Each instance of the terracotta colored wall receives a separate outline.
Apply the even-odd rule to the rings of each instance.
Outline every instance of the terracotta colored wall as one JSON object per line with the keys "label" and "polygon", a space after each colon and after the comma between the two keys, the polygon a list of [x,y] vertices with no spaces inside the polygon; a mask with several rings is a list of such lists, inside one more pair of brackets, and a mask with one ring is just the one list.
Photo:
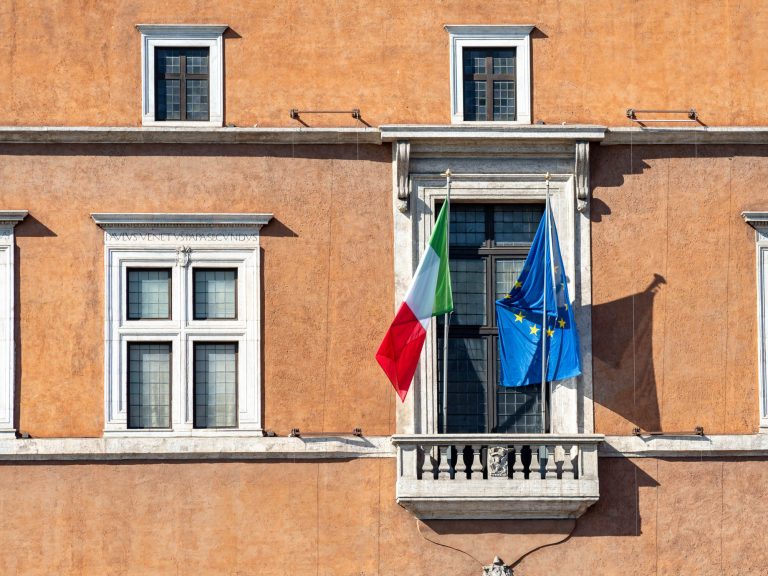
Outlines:
{"label": "terracotta colored wall", "polygon": [[276,217],[262,232],[265,426],[284,434],[294,426],[306,431],[336,431],[362,427],[366,434],[388,434],[393,428],[393,395],[373,356],[392,315],[391,151],[387,146],[261,147],[256,146],[188,146],[12,146],[0,148],[0,208],[30,210],[30,216],[16,228],[19,296],[19,430],[37,436],[99,436],[103,429],[103,231],[90,220],[91,212],[272,212]]}
{"label": "terracotta colored wall", "polygon": [[[333,463],[219,463],[0,465],[0,508],[3,512],[0,537],[5,549],[0,574],[257,574],[264,576],[304,573],[337,576],[416,574],[474,575],[497,554],[510,563],[541,543],[542,534],[552,543],[564,539],[573,528],[573,521],[432,522],[423,526],[394,502],[395,462],[391,459],[364,459]],[[768,558],[762,537],[768,527],[763,508],[768,494],[768,467],[764,461],[732,460],[685,461],[604,459],[600,460],[601,500],[577,522],[573,536],[567,542],[532,553],[517,566],[515,574],[631,574],[635,576],[662,574],[730,575],[763,573]],[[434,544],[429,539],[461,549],[455,550]]]}
{"label": "terracotta colored wall", "polygon": [[768,193],[764,185],[768,172],[768,147],[729,146],[625,147],[594,147],[593,183],[593,354],[596,429],[607,434],[629,434],[635,424],[647,430],[690,431],[699,424],[709,433],[754,433],[758,423],[757,337],[755,259],[755,232],[739,216],[743,210],[763,210],[768,203]]}
{"label": "terracotta colored wall", "polygon": [[[449,123],[449,66],[447,24],[533,24],[538,28],[533,38],[533,117],[550,123],[579,122],[626,125],[625,108],[665,108],[696,107],[706,124],[768,124],[768,109],[764,87],[768,81],[768,63],[763,55],[768,49],[768,8],[759,0],[728,3],[715,0],[646,0],[630,3],[602,0],[488,2],[481,0],[416,1],[305,1],[131,0],[6,0],[0,4],[0,53],[7,56],[0,70],[0,124],[29,125],[140,125],[140,44],[137,23],[224,23],[232,28],[225,41],[225,122],[245,126],[295,125],[288,115],[290,109],[361,109],[367,123]],[[309,117],[310,124],[353,125],[352,117]]]}

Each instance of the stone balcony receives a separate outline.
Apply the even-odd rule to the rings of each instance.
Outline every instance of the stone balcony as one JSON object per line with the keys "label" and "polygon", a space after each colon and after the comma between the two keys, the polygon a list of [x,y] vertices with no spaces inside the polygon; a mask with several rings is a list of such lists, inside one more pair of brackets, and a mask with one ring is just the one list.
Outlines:
{"label": "stone balcony", "polygon": [[558,519],[579,517],[599,499],[597,451],[603,435],[569,434],[442,434],[438,435],[396,435],[391,439],[397,448],[398,475],[396,493],[397,502],[421,519]]}

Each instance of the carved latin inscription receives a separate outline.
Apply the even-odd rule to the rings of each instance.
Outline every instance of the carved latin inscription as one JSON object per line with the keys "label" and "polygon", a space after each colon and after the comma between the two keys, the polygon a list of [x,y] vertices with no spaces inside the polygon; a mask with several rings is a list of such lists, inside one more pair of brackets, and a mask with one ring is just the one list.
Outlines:
{"label": "carved latin inscription", "polygon": [[230,243],[252,243],[257,241],[259,236],[258,232],[199,232],[191,233],[169,232],[123,232],[105,231],[105,242],[110,243],[175,243],[182,244],[199,242]]}

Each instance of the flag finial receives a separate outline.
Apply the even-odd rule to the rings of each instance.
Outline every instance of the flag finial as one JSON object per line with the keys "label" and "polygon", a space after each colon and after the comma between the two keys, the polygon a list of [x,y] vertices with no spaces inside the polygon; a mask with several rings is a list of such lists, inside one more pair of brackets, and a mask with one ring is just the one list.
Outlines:
{"label": "flag finial", "polygon": [[545,175],[545,179],[548,183],[551,179],[551,175],[550,172],[547,172]]}
{"label": "flag finial", "polygon": [[444,173],[443,173],[440,175],[446,177],[450,178],[452,175],[450,168],[447,168]]}

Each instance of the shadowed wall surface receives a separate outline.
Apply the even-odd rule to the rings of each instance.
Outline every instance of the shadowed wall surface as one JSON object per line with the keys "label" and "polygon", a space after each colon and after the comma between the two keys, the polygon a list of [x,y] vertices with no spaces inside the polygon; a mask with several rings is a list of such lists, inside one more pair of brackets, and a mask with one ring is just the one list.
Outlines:
{"label": "shadowed wall surface", "polygon": [[[93,2],[86,0],[6,0],[0,4],[0,50],[7,58],[0,72],[0,125],[106,125],[133,126],[141,124],[140,36],[134,25],[144,23],[228,24],[232,29],[225,37],[225,122],[243,126],[280,126],[299,125],[289,118],[289,109],[360,109],[367,123],[450,123],[448,36],[444,24],[527,24],[537,26],[532,36],[533,118],[552,123],[597,123],[626,126],[625,109],[695,107],[708,125],[768,124],[768,109],[764,87],[768,81],[768,63],[763,55],[768,49],[768,7],[759,0],[732,3],[713,0],[644,0],[630,4],[609,0],[520,1],[499,3],[473,0],[369,2],[361,0],[303,1],[131,0]],[[351,116],[306,116],[310,125],[354,125]]]}
{"label": "shadowed wall surface", "polygon": [[760,146],[615,146],[595,148],[592,169],[593,356],[596,430],[608,434],[629,434],[635,425],[647,430],[690,431],[700,424],[707,433],[755,433],[759,422],[758,405],[755,232],[741,217],[741,211],[766,209],[768,194],[764,185],[768,172],[768,147]]}
{"label": "shadowed wall surface", "polygon": [[373,358],[393,311],[390,147],[371,146],[275,147],[243,146],[12,146],[0,147],[1,207],[29,209],[30,217],[16,228],[18,279],[18,369],[19,430],[35,436],[100,436],[103,426],[104,251],[102,230],[90,219],[91,212],[273,212],[275,219],[262,230],[264,425],[286,435],[293,426],[306,431],[347,431],[359,426],[368,434],[390,434],[394,417],[392,389]]}
{"label": "shadowed wall surface", "polygon": [[[510,564],[541,543],[536,534],[555,533],[561,541],[573,528],[573,521],[434,522],[423,526],[394,502],[395,461],[387,458],[340,462],[0,465],[0,509],[3,513],[0,536],[6,550],[0,573],[7,574],[188,574],[252,574],[280,576],[295,572],[337,576],[416,574],[477,575],[496,553]],[[764,461],[734,460],[689,461],[604,459],[600,460],[601,500],[577,522],[572,538],[561,544],[531,553],[516,566],[515,574],[624,575],[686,574],[727,575],[763,573],[768,557],[761,536],[768,528],[762,504],[768,496],[768,469]],[[426,540],[460,545],[462,552]]]}

